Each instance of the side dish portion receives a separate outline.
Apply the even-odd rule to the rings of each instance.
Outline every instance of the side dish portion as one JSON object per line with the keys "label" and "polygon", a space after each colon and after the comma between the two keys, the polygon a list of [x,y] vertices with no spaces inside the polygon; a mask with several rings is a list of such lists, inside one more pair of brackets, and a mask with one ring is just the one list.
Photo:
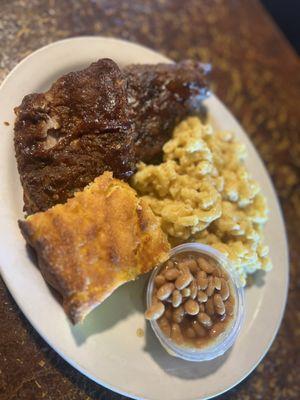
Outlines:
{"label": "side dish portion", "polygon": [[171,244],[178,244],[189,241],[195,241],[213,246],[227,256],[240,277],[241,283],[245,286],[247,274],[252,273],[259,269],[267,270],[271,268],[271,263],[268,255],[269,249],[263,242],[263,227],[268,218],[268,208],[264,197],[258,184],[252,179],[245,166],[244,162],[246,155],[245,146],[237,140],[231,132],[225,131],[215,131],[210,124],[203,125],[199,118],[190,117],[179,124],[174,131],[173,136],[163,147],[164,161],[159,165],[147,165],[141,162],[138,166],[138,172],[133,176],[132,181],[133,186],[144,198],[161,221],[162,228],[168,235]]}
{"label": "side dish portion", "polygon": [[15,147],[18,167],[24,192],[24,209],[28,214],[43,211],[56,204],[63,203],[106,170],[112,171],[115,177],[126,180],[132,175],[135,169],[135,162],[140,160],[151,161],[160,154],[163,145],[170,137],[175,124],[183,117],[200,109],[202,100],[209,94],[204,77],[207,71],[200,63],[189,61],[176,64],[136,65],[130,66],[121,71],[115,62],[109,59],[102,59],[92,64],[84,70],[70,73],[58,79],[47,92],[27,95],[16,109],[15,138]]}
{"label": "side dish portion", "polygon": [[157,264],[165,261],[168,257],[170,247],[165,234],[161,230],[158,219],[154,215],[147,203],[142,199],[138,199],[136,193],[128,184],[113,178],[111,172],[106,172],[81,192],[76,193],[74,198],[70,199],[64,205],[57,205],[45,212],[40,212],[28,217],[25,221],[19,222],[22,233],[27,241],[36,251],[40,268],[47,282],[61,294],[65,310],[73,323],[81,322],[92,309],[103,301],[118,287],[124,283],[134,279],[150,270]]}
{"label": "side dish portion", "polygon": [[239,286],[237,276],[228,260],[219,252],[209,246],[197,243],[187,243],[175,247],[171,250],[169,260],[153,271],[149,280],[147,291],[147,310],[144,317],[149,320],[155,334],[167,352],[172,355],[191,361],[207,361],[215,358],[225,353],[233,344],[237,337],[243,321],[244,311],[244,289]]}
{"label": "side dish portion", "polygon": [[152,297],[152,306],[145,312],[145,317],[150,320],[158,320],[158,325],[165,335],[181,345],[201,348],[211,343],[209,342],[225,331],[233,319],[235,306],[235,298],[228,274],[223,268],[211,259],[191,253],[187,255],[174,256],[161,268],[154,280],[154,285]]}

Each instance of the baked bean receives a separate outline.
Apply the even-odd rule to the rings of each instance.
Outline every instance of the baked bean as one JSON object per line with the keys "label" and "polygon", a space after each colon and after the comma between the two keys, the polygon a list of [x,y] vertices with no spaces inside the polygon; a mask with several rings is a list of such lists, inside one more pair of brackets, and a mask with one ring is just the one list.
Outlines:
{"label": "baked bean", "polygon": [[190,293],[190,289],[188,288],[184,288],[181,292],[182,296],[185,297],[189,297],[191,292]]}
{"label": "baked bean", "polygon": [[215,289],[220,290],[221,288],[221,281],[219,277],[217,276],[215,276],[214,279],[214,283]]}
{"label": "baked bean", "polygon": [[191,282],[193,278],[190,272],[184,272],[176,279],[175,284],[176,288],[179,290],[181,290],[187,287]]}
{"label": "baked bean", "polygon": [[212,274],[214,270],[214,268],[205,258],[201,257],[199,257],[197,261],[200,268],[207,273]]}
{"label": "baked bean", "polygon": [[177,268],[183,273],[190,273],[190,270],[188,266],[187,261],[182,261],[178,263]]}
{"label": "baked bean", "polygon": [[157,292],[157,298],[160,300],[165,300],[170,296],[174,289],[174,284],[172,283],[166,283],[160,287]]}
{"label": "baked bean", "polygon": [[217,314],[223,315],[225,312],[225,307],[222,298],[220,294],[215,294],[213,299],[214,301],[214,307]]}
{"label": "baked bean", "polygon": [[175,341],[176,343],[181,344],[182,344],[184,340],[183,337],[181,330],[181,329],[178,323],[173,323],[171,327],[171,339]]}
{"label": "baked bean", "polygon": [[190,271],[191,272],[195,274],[196,274],[198,270],[199,270],[198,265],[195,259],[191,259],[186,261],[186,264]]}
{"label": "baked bean", "polygon": [[205,303],[208,299],[208,297],[206,293],[202,291],[198,291],[197,298],[200,304],[201,303]]}
{"label": "baked bean", "polygon": [[163,316],[163,317],[160,318],[158,322],[160,328],[167,337],[170,337],[171,333],[171,326],[168,320],[168,319]]}
{"label": "baked bean", "polygon": [[216,266],[215,267],[213,273],[214,276],[217,277],[221,278],[222,277],[222,273],[220,268]]}
{"label": "baked bean", "polygon": [[227,315],[232,316],[234,315],[234,304],[230,301],[231,299],[229,298],[225,303],[225,307],[226,313]]}
{"label": "baked bean", "polygon": [[192,324],[193,328],[196,333],[197,336],[200,337],[205,337],[207,334],[207,332],[203,326],[199,324],[195,319]]}
{"label": "baked bean", "polygon": [[182,303],[182,296],[180,292],[176,289],[175,289],[172,294],[172,305],[175,309],[176,308]]}
{"label": "baked bean", "polygon": [[226,281],[222,277],[221,281],[221,285],[220,294],[223,300],[227,300],[230,294],[229,287]]}
{"label": "baked bean", "polygon": [[224,304],[222,298],[220,294],[214,294],[213,299],[215,308],[216,307],[222,307]]}
{"label": "baked bean", "polygon": [[156,276],[154,280],[156,286],[159,287],[163,285],[166,281],[165,277],[162,275],[160,274]]}
{"label": "baked bean", "polygon": [[220,322],[219,323],[215,323],[211,329],[210,328],[209,335],[212,337],[216,337],[222,333],[225,329],[225,327],[224,323]]}
{"label": "baked bean", "polygon": [[171,269],[173,269],[175,266],[174,262],[172,260],[168,260],[168,262],[166,264],[166,270]]}
{"label": "baked bean", "polygon": [[228,274],[223,268],[219,270],[221,270],[221,277],[226,280],[230,279],[229,278]]}
{"label": "baked bean", "polygon": [[176,268],[171,268],[166,271],[164,275],[165,277],[168,281],[172,281],[176,280],[180,273]]}
{"label": "baked bean", "polygon": [[197,285],[195,280],[193,280],[188,288],[189,290],[190,288],[190,295],[191,299],[193,299],[194,300],[197,296],[197,292],[198,290]]}
{"label": "baked bean", "polygon": [[197,315],[199,312],[199,304],[194,300],[190,299],[185,302],[184,307],[185,312],[190,315]]}
{"label": "baked bean", "polygon": [[208,299],[205,305],[205,309],[206,313],[210,316],[213,316],[214,314],[214,306],[213,301],[210,297],[210,299]]}
{"label": "baked bean", "polygon": [[180,306],[173,311],[173,317],[172,317],[174,322],[179,323],[181,323],[183,319],[185,312],[184,313],[184,309],[181,304]]}
{"label": "baked bean", "polygon": [[173,291],[170,296],[166,299],[164,301],[168,303],[172,303],[172,295]]}
{"label": "baked bean", "polygon": [[194,329],[192,327],[188,327],[185,332],[185,334],[188,338],[192,339],[196,337],[196,333]]}
{"label": "baked bean", "polygon": [[164,273],[165,273],[167,269],[166,265],[163,265],[160,269],[159,273],[160,275],[164,275]]}
{"label": "baked bean", "polygon": [[224,305],[220,307],[215,307],[215,310],[217,314],[221,315],[225,315],[225,305]]}
{"label": "baked bean", "polygon": [[210,327],[212,326],[212,321],[209,315],[205,313],[199,313],[197,317],[199,322],[204,326],[209,328]]}
{"label": "baked bean", "polygon": [[211,297],[213,294],[215,289],[214,282],[211,276],[209,279],[208,286],[206,292],[209,297]]}
{"label": "baked bean", "polygon": [[219,315],[219,321],[224,321],[226,318],[226,313],[222,314],[224,315]]}
{"label": "baked bean", "polygon": [[[203,290],[205,290],[207,288],[208,284],[208,279],[206,277],[202,277],[199,272],[199,274],[197,274],[197,283],[198,289]],[[203,272],[202,270],[201,272]]]}
{"label": "baked bean", "polygon": [[197,277],[206,278],[207,278],[207,275],[205,271],[200,270],[199,272],[198,270]]}
{"label": "baked bean", "polygon": [[160,318],[163,314],[165,310],[165,307],[163,303],[162,302],[158,302],[153,304],[152,305],[145,313],[145,318],[149,320],[156,320]]}

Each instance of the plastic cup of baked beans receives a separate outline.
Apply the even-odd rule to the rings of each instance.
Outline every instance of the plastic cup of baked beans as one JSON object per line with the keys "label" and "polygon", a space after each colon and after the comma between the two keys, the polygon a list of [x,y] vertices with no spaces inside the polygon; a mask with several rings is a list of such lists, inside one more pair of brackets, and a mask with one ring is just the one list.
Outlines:
{"label": "plastic cup of baked beans", "polygon": [[220,356],[230,349],[237,338],[244,318],[244,290],[241,285],[237,274],[226,257],[218,251],[210,246],[199,243],[186,243],[172,249],[168,260],[154,269],[150,277],[147,289],[147,309],[145,316],[149,321],[154,332],[164,349],[171,355],[190,361],[198,362],[211,360]]}

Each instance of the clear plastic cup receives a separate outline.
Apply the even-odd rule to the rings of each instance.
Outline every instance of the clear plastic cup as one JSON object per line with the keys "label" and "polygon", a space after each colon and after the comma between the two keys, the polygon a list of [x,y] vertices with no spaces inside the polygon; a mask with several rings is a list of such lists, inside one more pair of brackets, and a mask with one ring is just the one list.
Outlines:
{"label": "clear plastic cup", "polygon": [[[199,255],[204,255],[217,261],[220,266],[223,267],[229,276],[229,280],[233,291],[233,295],[235,299],[235,305],[234,316],[232,321],[223,333],[220,334],[215,340],[211,340],[208,345],[202,348],[197,348],[179,345],[164,334],[155,320],[150,321],[151,326],[155,334],[166,351],[171,355],[190,361],[198,362],[211,360],[222,355],[234,344],[239,332],[243,321],[244,313],[244,291],[239,282],[239,278],[224,255],[210,246],[199,243],[186,243],[173,248],[170,253],[170,257],[186,252],[199,253]],[[152,295],[154,284],[154,280],[161,268],[162,264],[154,269],[150,277],[147,289],[147,308],[150,308],[152,301]]]}

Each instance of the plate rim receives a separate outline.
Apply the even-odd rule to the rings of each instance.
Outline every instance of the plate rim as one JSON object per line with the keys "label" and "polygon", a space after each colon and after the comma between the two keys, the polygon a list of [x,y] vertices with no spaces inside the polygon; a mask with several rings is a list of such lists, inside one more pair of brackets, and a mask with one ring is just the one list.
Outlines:
{"label": "plate rim", "polygon": [[[284,235],[284,257],[286,261],[287,270],[285,275],[286,279],[286,284],[284,288],[284,299],[277,322],[276,327],[273,332],[272,336],[264,350],[253,364],[250,369],[231,385],[216,393],[207,397],[201,397],[203,400],[212,398],[228,391],[243,381],[246,377],[250,375],[265,356],[269,350],[274,341],[282,322],[287,303],[289,283],[289,279],[290,259],[287,233],[282,208],[273,183],[265,164],[249,136],[236,118],[221,100],[217,96],[213,94],[213,96],[223,107],[246,137],[246,139],[254,150],[257,157],[260,161],[268,179],[277,208],[278,214],[282,227]],[[41,336],[46,343],[76,370],[86,376],[94,382],[112,391],[125,396],[129,396],[134,399],[140,399],[144,398],[129,391],[125,391],[117,386],[117,384],[113,386],[109,383],[101,380],[94,376],[84,367],[67,356],[60,347],[55,344],[40,331],[38,326],[32,321],[31,316],[24,312],[22,305],[18,300],[18,296],[14,294],[15,291],[6,278],[0,264],[0,270],[1,276],[5,284],[22,313],[36,332]],[[13,75],[29,60],[38,54],[48,50],[50,48],[62,45],[69,42],[76,41],[100,41],[98,40],[109,41],[141,48],[156,56],[158,55],[165,58],[166,62],[172,62],[172,60],[159,52],[138,43],[113,37],[97,36],[75,36],[50,43],[37,49],[28,55],[18,63],[14,67],[7,75],[0,86],[0,92]],[[194,398],[186,398],[186,400],[194,400]],[[144,399],[152,399],[148,396]]]}

